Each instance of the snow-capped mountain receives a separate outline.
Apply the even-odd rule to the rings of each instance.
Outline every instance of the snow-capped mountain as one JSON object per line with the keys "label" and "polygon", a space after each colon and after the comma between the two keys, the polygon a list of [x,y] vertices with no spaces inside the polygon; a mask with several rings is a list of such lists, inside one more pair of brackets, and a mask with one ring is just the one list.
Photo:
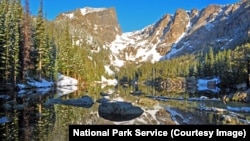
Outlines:
{"label": "snow-capped mountain", "polygon": [[116,59],[119,58],[122,60],[131,61],[158,61],[161,59],[168,59],[175,56],[179,56],[184,54],[191,53],[195,54],[203,51],[207,51],[211,47],[219,49],[224,49],[233,48],[250,38],[250,1],[242,1],[238,3],[227,5],[211,5],[201,10],[194,9],[190,11],[186,11],[183,9],[178,9],[174,15],[166,14],[157,22],[139,31],[128,33],[124,33],[116,37],[116,40],[112,42],[110,48]]}
{"label": "snow-capped mountain", "polygon": [[114,8],[87,8],[79,9],[75,11],[61,14],[57,17],[56,22],[68,17],[71,24],[71,27],[75,29],[74,31],[84,31],[88,37],[90,37],[102,43],[101,46],[110,49],[110,54],[107,54],[109,57],[113,66],[120,67],[126,62],[130,61],[135,62],[140,62],[147,61],[154,62],[179,56],[186,54],[194,54],[206,51],[211,47],[220,50],[233,48],[250,39],[250,0],[243,0],[234,4],[222,5],[210,5],[202,10],[194,9],[188,12],[184,9],[178,9],[173,15],[169,14],[164,15],[159,21],[137,31],[126,33],[122,33],[116,16],[116,12]]}

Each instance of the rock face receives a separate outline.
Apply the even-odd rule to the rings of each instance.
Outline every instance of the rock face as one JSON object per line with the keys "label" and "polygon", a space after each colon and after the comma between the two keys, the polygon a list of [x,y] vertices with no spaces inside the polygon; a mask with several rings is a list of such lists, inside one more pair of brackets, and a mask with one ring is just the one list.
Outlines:
{"label": "rock face", "polygon": [[190,18],[190,27],[186,30],[185,35],[180,41],[176,43],[175,48],[183,48],[173,56],[178,56],[185,53],[197,53],[204,50],[207,51],[209,47],[220,49],[224,49],[233,48],[241,43],[249,39],[250,25],[250,5],[249,1],[244,3],[239,3],[231,5],[221,6],[215,5],[211,5],[199,12],[198,15],[193,18]]}
{"label": "rock face", "polygon": [[73,35],[77,35],[82,37],[83,35],[87,40],[88,38],[88,42],[97,41],[101,43],[109,43],[115,39],[116,35],[117,35],[121,34],[121,30],[118,22],[116,12],[114,8],[94,8],[87,7],[79,9],[78,9],[74,11],[60,14],[56,19],[55,22],[68,22],[70,26],[71,32]]}
{"label": "rock face", "polygon": [[141,30],[129,33],[124,33],[111,44],[112,51],[116,58],[127,61],[149,61],[153,59],[158,59],[154,56],[158,55],[153,51],[157,51],[162,58],[159,59],[167,59],[187,54],[194,54],[207,51],[211,46],[217,50],[220,50],[234,48],[250,38],[250,1],[241,1],[237,3],[225,5],[212,5],[200,10],[194,9],[190,11],[186,11],[183,9],[178,9],[174,15],[166,14],[157,22]]}
{"label": "rock face", "polygon": [[[165,27],[165,31],[163,31],[162,40],[158,48],[157,46],[157,51],[162,55],[167,54],[165,53],[170,50],[169,49],[168,47],[171,47],[178,39],[180,37],[184,34],[188,27],[187,25],[189,24],[189,16],[187,12],[182,9],[178,9],[180,10],[177,10],[174,17],[172,19],[174,20],[169,21],[167,25]],[[168,16],[167,16],[167,20],[172,18],[168,18]]]}

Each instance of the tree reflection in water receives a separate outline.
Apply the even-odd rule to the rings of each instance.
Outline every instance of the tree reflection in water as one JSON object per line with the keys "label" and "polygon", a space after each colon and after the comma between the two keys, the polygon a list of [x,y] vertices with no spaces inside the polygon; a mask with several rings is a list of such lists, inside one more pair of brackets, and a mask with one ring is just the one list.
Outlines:
{"label": "tree reflection in water", "polygon": [[[95,86],[90,86],[86,89],[77,90],[69,94],[60,95],[60,98],[57,93],[52,91],[41,94],[33,90],[26,95],[9,94],[14,96],[7,100],[1,100],[0,115],[0,119],[5,119],[5,122],[1,122],[0,127],[0,138],[3,140],[18,140],[29,141],[33,140],[62,141],[68,140],[68,125],[77,124],[81,125],[90,124],[153,124],[160,124],[171,123],[170,118],[174,119],[179,124],[243,124],[242,120],[250,120],[250,113],[233,113],[238,118],[232,118],[229,111],[225,112],[213,112],[199,109],[200,104],[206,107],[214,107],[224,109],[228,104],[236,106],[247,106],[247,103],[223,103],[222,101],[190,100],[191,99],[198,98],[205,96],[218,98],[218,95],[196,92],[189,93],[182,89],[172,90],[174,91],[158,89],[152,86],[138,85],[135,87],[128,86],[124,88],[123,86],[109,87],[102,88],[98,85]],[[112,121],[98,113],[99,106],[102,104],[97,101],[104,97],[109,100],[105,102],[118,101],[128,102],[136,106],[138,106],[143,110],[143,114],[133,119],[133,123],[130,121]],[[62,100],[67,100],[80,98],[85,95],[88,95],[93,99],[94,103],[91,107],[82,107],[71,105],[56,104],[52,105],[45,105],[46,102],[55,98],[59,98]],[[144,98],[153,100],[155,102],[150,102],[140,101]],[[143,92],[138,95],[132,92]],[[154,97],[162,97],[165,99],[157,99]],[[158,109],[154,109],[156,105]],[[168,119],[165,118],[169,115]],[[138,103],[138,101],[144,104]],[[108,95],[103,95],[104,93]]]}

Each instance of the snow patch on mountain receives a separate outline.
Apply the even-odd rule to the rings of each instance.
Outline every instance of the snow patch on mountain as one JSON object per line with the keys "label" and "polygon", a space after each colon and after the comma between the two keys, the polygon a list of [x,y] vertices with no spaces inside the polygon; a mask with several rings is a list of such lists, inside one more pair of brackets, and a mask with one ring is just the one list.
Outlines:
{"label": "snow patch on mountain", "polygon": [[[87,7],[83,7],[85,8],[80,8],[80,13],[81,11],[82,16],[84,16],[90,13],[103,11],[107,9],[108,8],[97,8]],[[64,13],[61,15],[68,17],[70,19],[74,18],[75,16],[74,12],[70,12],[68,13]]]}
{"label": "snow patch on mountain", "polygon": [[74,13],[70,13],[66,14],[64,13],[63,15],[71,19],[72,18],[74,17]]}
{"label": "snow patch on mountain", "polygon": [[90,13],[104,11],[102,10],[106,10],[106,8],[96,8],[88,7],[84,7],[86,8],[81,8],[80,10],[83,16]]}
{"label": "snow patch on mountain", "polygon": [[129,61],[142,62],[147,61],[151,61],[152,63],[157,62],[159,61],[162,56],[157,52],[156,47],[157,49],[157,44],[153,44],[152,41],[150,41],[146,39],[144,39],[143,34],[139,34],[144,30],[139,30],[141,31],[128,32],[124,33],[121,35],[117,35],[115,40],[111,43],[110,47],[111,53],[112,54],[110,58],[111,58],[112,65],[117,66],[115,67],[120,67],[124,65],[124,62]]}
{"label": "snow patch on mountain", "polygon": [[161,59],[161,60],[170,59],[172,55],[173,55],[182,50],[183,48],[184,47],[177,49],[178,48],[173,48],[169,51],[171,52],[166,53],[168,54],[166,55],[162,58]]}

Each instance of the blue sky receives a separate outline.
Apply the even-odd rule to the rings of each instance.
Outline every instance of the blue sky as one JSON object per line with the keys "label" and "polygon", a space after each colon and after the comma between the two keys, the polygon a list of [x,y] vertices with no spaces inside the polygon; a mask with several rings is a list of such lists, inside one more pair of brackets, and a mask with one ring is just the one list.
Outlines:
{"label": "blue sky", "polygon": [[[188,11],[194,8],[196,8],[200,10],[211,4],[230,4],[240,1],[238,0],[43,0],[44,8],[44,14],[46,13],[47,19],[52,20],[60,13],[74,10],[78,8],[88,7],[101,8],[107,8],[114,7],[116,10],[118,19],[123,32],[135,31],[143,28],[158,21],[163,15],[167,14],[174,14],[177,9],[181,8]],[[36,15],[40,4],[40,0],[30,0],[30,10],[32,15]]]}

